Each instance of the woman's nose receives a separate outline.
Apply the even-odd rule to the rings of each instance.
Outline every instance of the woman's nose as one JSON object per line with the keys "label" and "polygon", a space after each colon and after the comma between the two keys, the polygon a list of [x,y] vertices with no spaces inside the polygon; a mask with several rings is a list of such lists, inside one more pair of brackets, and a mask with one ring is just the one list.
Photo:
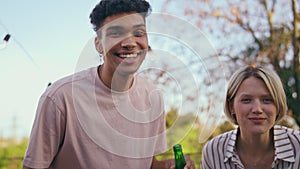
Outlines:
{"label": "woman's nose", "polygon": [[260,101],[259,100],[255,100],[253,103],[252,108],[252,112],[255,113],[262,113],[263,111],[262,105]]}

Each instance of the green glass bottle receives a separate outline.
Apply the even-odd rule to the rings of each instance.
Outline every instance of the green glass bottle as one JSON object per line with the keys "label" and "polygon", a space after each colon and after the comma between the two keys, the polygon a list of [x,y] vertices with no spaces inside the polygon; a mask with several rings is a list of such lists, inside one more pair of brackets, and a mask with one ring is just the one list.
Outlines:
{"label": "green glass bottle", "polygon": [[179,144],[177,144],[173,146],[174,155],[175,161],[175,169],[183,169],[186,164],[186,162],[183,154],[181,145]]}

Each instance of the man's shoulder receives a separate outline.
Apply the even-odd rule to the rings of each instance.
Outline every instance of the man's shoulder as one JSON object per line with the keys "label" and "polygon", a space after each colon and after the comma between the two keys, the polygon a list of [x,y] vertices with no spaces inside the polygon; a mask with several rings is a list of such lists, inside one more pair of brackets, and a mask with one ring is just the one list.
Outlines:
{"label": "man's shoulder", "polygon": [[60,92],[66,91],[69,92],[69,90],[72,90],[73,85],[80,82],[85,83],[89,78],[90,80],[92,75],[93,77],[93,71],[94,73],[96,71],[96,67],[91,67],[93,68],[88,68],[88,69],[73,73],[73,74],[66,76],[60,79],[59,79],[49,86],[47,88],[45,92],[44,91],[44,95],[52,96]]}

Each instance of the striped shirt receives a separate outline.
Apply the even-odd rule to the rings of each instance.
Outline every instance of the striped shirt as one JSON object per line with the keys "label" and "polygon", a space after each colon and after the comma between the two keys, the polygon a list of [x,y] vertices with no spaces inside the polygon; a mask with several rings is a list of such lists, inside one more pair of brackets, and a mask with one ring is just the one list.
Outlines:
{"label": "striped shirt", "polygon": [[[202,158],[201,169],[245,169],[236,151],[235,146],[237,137],[238,129],[236,129],[222,134],[209,141],[204,147],[202,153]],[[275,125],[273,129],[274,129],[274,141],[275,153],[274,160],[272,164],[272,169],[300,169],[300,131],[291,129],[283,126]]]}

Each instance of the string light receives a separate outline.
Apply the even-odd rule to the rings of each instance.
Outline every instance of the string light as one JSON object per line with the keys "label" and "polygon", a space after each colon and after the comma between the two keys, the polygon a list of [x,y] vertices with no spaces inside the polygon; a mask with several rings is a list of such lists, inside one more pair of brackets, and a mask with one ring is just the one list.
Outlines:
{"label": "string light", "polygon": [[6,34],[6,35],[3,39],[2,45],[1,43],[0,45],[0,49],[4,49],[6,47],[9,40],[11,36],[10,34]]}

